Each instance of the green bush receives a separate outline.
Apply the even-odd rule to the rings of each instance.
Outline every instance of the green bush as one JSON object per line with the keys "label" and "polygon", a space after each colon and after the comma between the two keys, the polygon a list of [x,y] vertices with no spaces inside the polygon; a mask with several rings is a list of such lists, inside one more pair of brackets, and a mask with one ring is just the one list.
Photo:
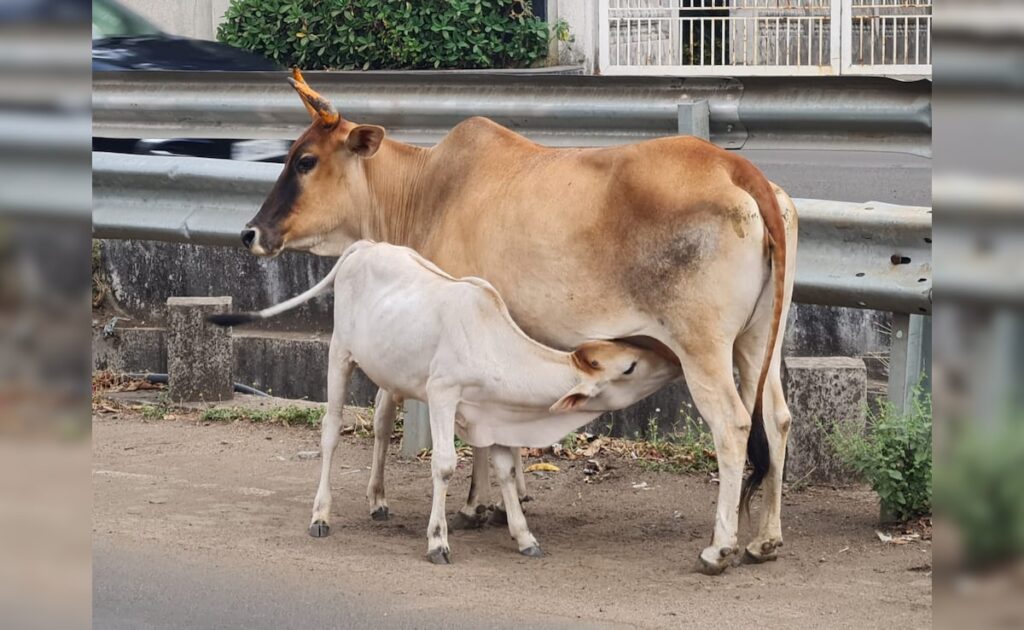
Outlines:
{"label": "green bush", "polygon": [[915,392],[915,402],[909,414],[903,415],[886,402],[877,413],[869,413],[869,430],[866,435],[854,429],[838,428],[828,436],[832,446],[843,461],[865,479],[879,496],[884,511],[902,521],[931,513],[932,491],[932,412],[930,396]]}
{"label": "green bush", "polygon": [[965,422],[959,434],[946,439],[947,448],[936,476],[936,502],[939,513],[954,524],[968,564],[980,567],[1018,558],[1024,555],[1024,476],[1020,472],[1024,467],[1024,417],[1019,416],[989,421],[979,418],[971,418]]}
{"label": "green bush", "polygon": [[230,45],[259,53],[285,66],[306,69],[405,69],[526,67],[545,57],[548,51],[548,25],[534,16],[529,2],[518,0],[420,0],[415,2],[399,0],[233,0],[217,33],[219,40]]}

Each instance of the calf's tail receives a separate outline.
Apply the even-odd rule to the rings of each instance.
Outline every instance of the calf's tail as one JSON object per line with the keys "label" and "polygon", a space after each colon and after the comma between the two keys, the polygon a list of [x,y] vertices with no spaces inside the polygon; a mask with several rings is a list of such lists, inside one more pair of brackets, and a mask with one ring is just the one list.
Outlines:
{"label": "calf's tail", "polygon": [[355,246],[365,242],[360,241],[347,249],[342,255],[328,274],[314,286],[301,294],[271,307],[259,311],[227,313],[211,315],[206,319],[211,323],[221,326],[233,326],[270,318],[297,307],[331,288],[342,265],[351,253],[362,248]]}

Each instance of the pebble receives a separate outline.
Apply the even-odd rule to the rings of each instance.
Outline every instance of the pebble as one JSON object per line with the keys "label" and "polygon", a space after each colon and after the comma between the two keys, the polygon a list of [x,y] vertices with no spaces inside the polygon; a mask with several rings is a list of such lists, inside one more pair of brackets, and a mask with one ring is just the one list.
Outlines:
{"label": "pebble", "polygon": [[320,458],[320,451],[301,451],[295,454],[295,458],[299,460],[311,460]]}

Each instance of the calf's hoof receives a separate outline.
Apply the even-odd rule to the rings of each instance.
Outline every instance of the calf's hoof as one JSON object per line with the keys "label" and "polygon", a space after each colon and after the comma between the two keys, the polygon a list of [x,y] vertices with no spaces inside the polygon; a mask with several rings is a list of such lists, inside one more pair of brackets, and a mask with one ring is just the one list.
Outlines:
{"label": "calf's hoof", "polygon": [[518,551],[524,556],[538,558],[543,557],[543,553],[540,547],[536,545],[534,545]]}
{"label": "calf's hoof", "polygon": [[439,548],[428,551],[427,558],[431,563],[438,565],[443,565],[452,564],[450,554],[450,550],[447,548]]}
{"label": "calf's hoof", "polygon": [[508,522],[507,517],[507,512],[503,509],[496,507],[490,516],[488,522],[490,525],[501,526],[507,526]]}
{"label": "calf's hoof", "polygon": [[381,506],[371,512],[371,520],[380,522],[389,520],[389,508],[386,506]]}
{"label": "calf's hoof", "polygon": [[486,508],[479,506],[476,512],[472,516],[460,511],[453,514],[447,519],[447,525],[449,530],[466,530],[483,528],[487,521]]}
{"label": "calf's hoof", "polygon": [[311,524],[309,531],[309,536],[316,538],[323,538],[328,536],[330,532],[330,527],[324,520],[318,520]]}

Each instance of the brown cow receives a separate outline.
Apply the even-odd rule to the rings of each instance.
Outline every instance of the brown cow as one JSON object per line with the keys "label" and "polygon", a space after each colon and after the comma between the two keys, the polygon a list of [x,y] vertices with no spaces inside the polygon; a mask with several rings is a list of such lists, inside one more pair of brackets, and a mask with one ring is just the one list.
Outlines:
{"label": "brown cow", "polygon": [[[293,81],[314,122],[294,143],[282,174],[260,210],[241,235],[252,253],[271,257],[288,248],[338,256],[357,239],[372,239],[411,247],[455,277],[478,276],[490,281],[502,294],[516,322],[531,336],[547,345],[568,350],[592,339],[624,339],[647,345],[678,360],[697,407],[713,434],[721,474],[713,540],[700,554],[701,569],[710,574],[724,570],[738,550],[738,524],[752,493],[765,481],[764,506],[745,560],[773,560],[782,541],[780,518],[781,482],[790,417],[780,382],[781,330],[788,312],[794,276],[797,218],[791,199],[746,159],[693,137],[672,137],[612,148],[557,149],[540,146],[489,120],[477,117],[462,122],[433,148],[420,148],[386,139],[384,128],[347,121],[296,72]],[[750,478],[742,480],[747,455],[754,467]],[[739,370],[739,392],[733,381],[734,365]],[[394,413],[393,403],[379,406]]]}

